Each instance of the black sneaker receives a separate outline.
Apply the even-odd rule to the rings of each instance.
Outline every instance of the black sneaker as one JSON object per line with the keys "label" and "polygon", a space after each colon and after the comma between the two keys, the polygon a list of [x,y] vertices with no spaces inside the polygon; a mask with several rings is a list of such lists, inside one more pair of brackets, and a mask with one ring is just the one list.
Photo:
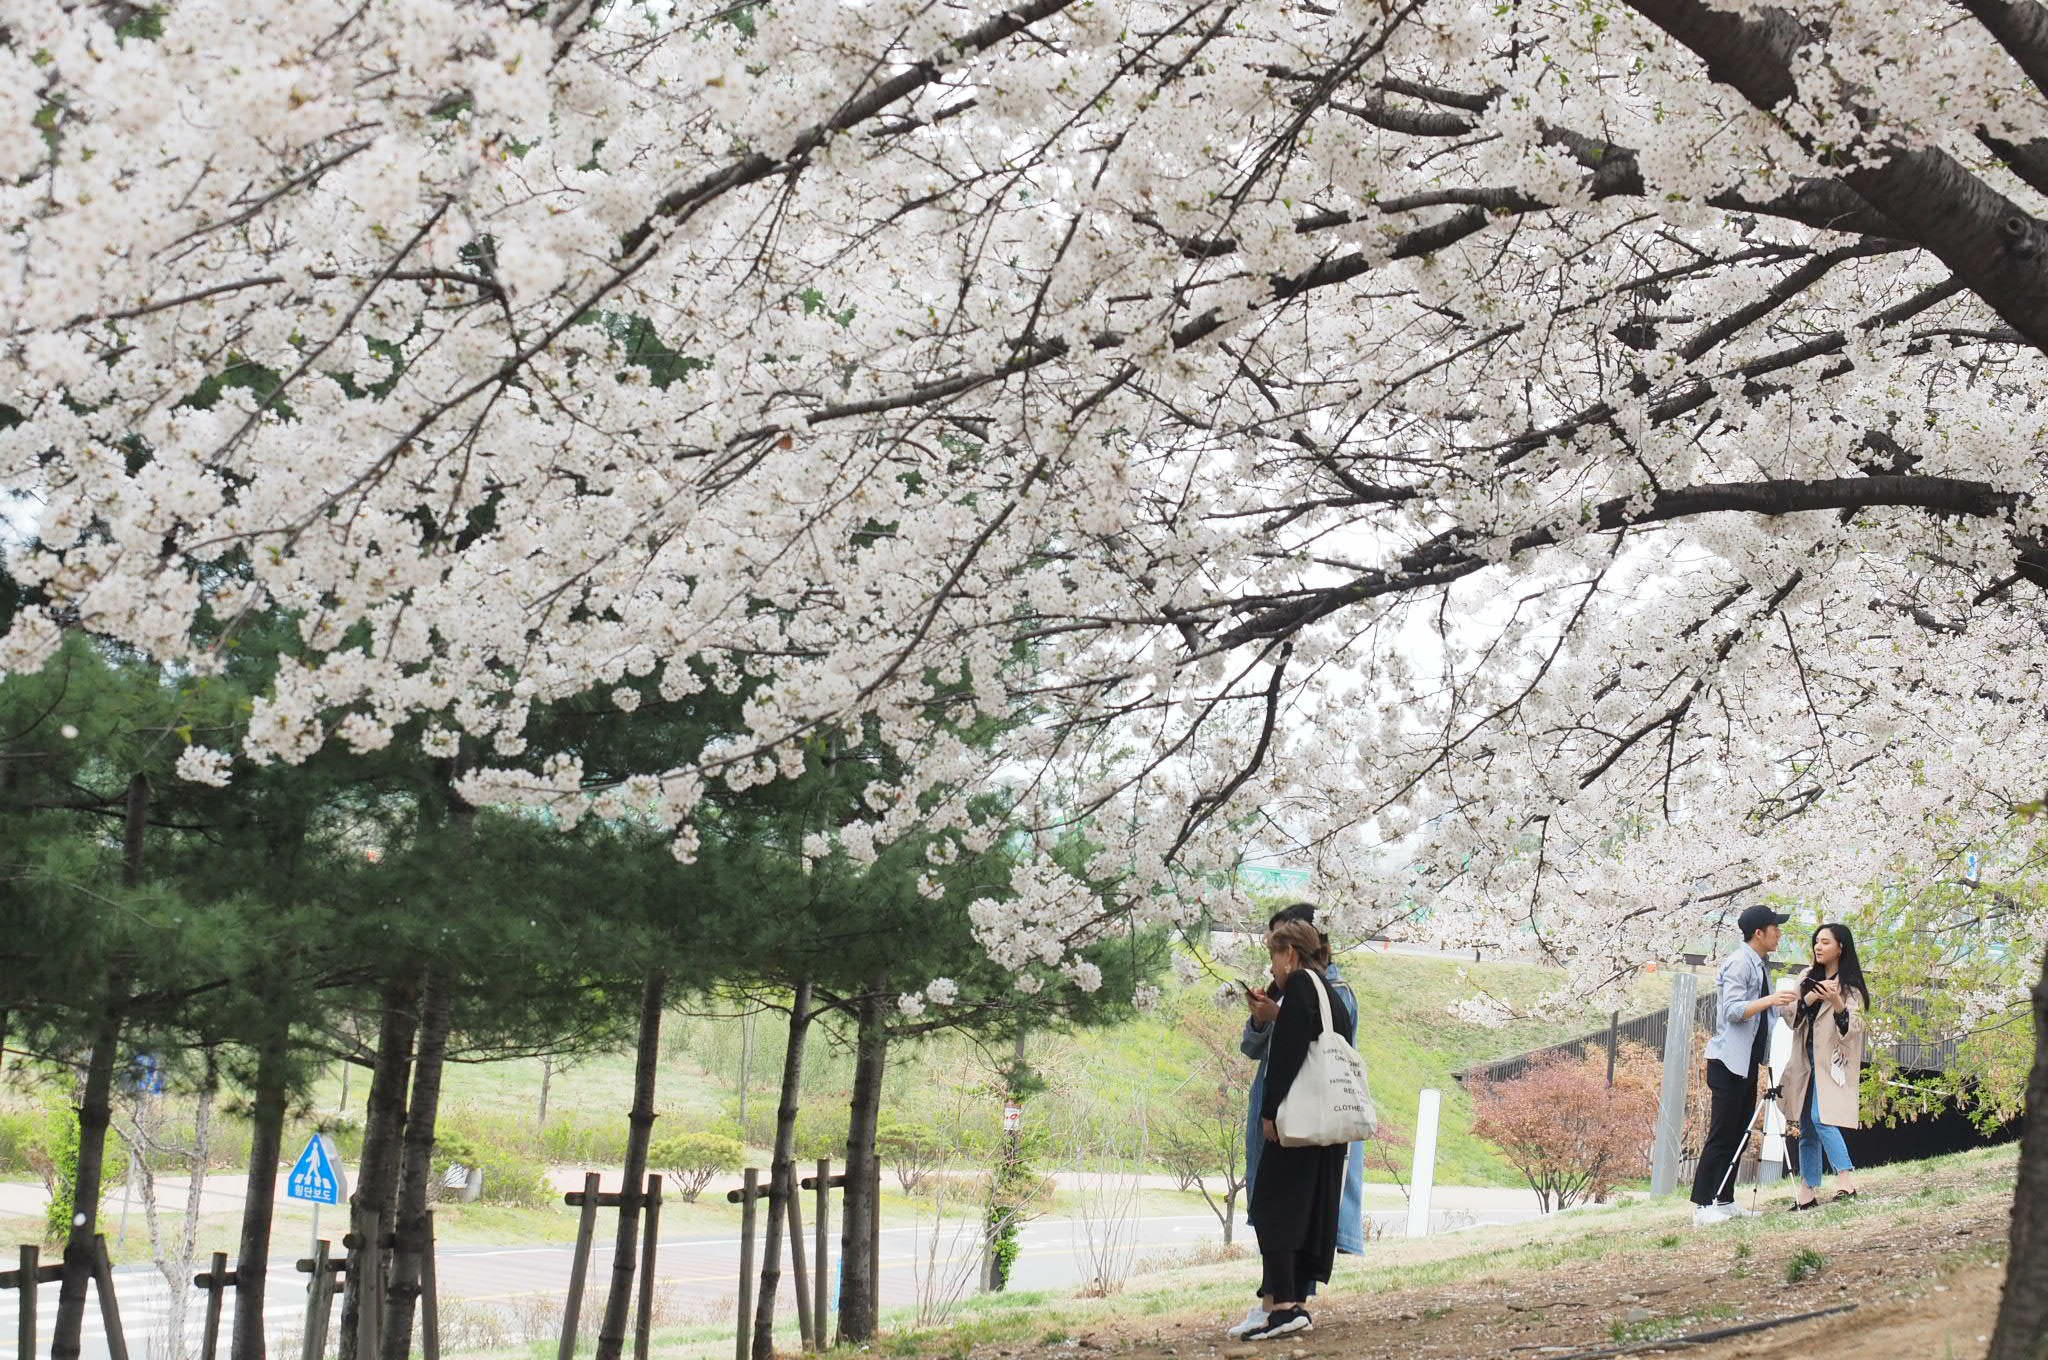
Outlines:
{"label": "black sneaker", "polygon": [[1301,1308],[1281,1309],[1270,1313],[1264,1326],[1244,1333],[1244,1340],[1253,1341],[1272,1339],[1312,1330],[1312,1320],[1306,1310]]}

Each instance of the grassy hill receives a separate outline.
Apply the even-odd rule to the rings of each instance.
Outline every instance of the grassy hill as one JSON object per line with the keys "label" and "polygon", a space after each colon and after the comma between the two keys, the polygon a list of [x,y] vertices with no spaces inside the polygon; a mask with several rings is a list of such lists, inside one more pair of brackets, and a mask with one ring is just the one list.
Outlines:
{"label": "grassy hill", "polygon": [[[1436,1176],[1441,1184],[1516,1185],[1520,1179],[1489,1145],[1471,1136],[1472,1104],[1450,1073],[1473,1063],[1601,1028],[1607,1015],[1587,1010],[1492,1027],[1453,1018],[1451,1005],[1483,992],[1514,1007],[1530,1007],[1557,984],[1556,972],[1535,967],[1353,951],[1343,966],[1362,1006],[1359,1040],[1385,1121],[1411,1133],[1419,1091],[1433,1085],[1446,1093]],[[1026,1127],[1043,1140],[1037,1161],[1042,1170],[1162,1171],[1156,1133],[1217,1085],[1213,1067],[1204,1077],[1198,1030],[1207,1028],[1232,1052],[1242,1008],[1219,1006],[1207,984],[1179,989],[1160,1009],[1114,1028],[1032,1036],[1030,1058],[1048,1085],[1027,1104]],[[548,1070],[548,1119],[537,1128],[544,1069],[539,1059],[455,1064],[444,1081],[443,1128],[502,1154],[494,1188],[537,1173],[543,1164],[615,1167],[622,1154],[631,1079],[630,1055],[611,1052]],[[747,1024],[728,1014],[673,1014],[665,1025],[658,1133],[734,1122],[745,1069],[747,1123],[756,1147],[766,1142],[783,1052],[783,1017],[766,1011]],[[888,1111],[894,1118],[924,1122],[956,1141],[955,1165],[966,1171],[985,1164],[1002,1115],[998,1072],[1010,1054],[988,1052],[967,1038],[949,1036],[895,1048],[888,1087]],[[813,1155],[823,1155],[842,1134],[852,1058],[839,1027],[830,1023],[813,1035],[804,1083],[802,1129]],[[0,1107],[0,1175],[33,1179],[20,1147],[34,1121],[63,1116],[61,1082],[26,1083],[22,1064],[14,1063]],[[316,1084],[286,1135],[295,1149],[315,1121],[341,1120],[343,1154],[352,1161],[368,1085],[362,1072],[342,1076],[337,1067]],[[247,1155],[247,1129],[229,1106],[217,1121],[216,1167],[229,1171]],[[1407,1180],[1407,1152],[1377,1148],[1367,1161],[1372,1180]],[[1633,1013],[1659,1005],[1663,984],[1653,977],[1625,1009]],[[1248,1081],[1252,1064],[1231,1058],[1227,1066],[1234,1080]],[[537,1208],[555,1197],[535,1192],[523,1201]]]}
{"label": "grassy hill", "polygon": [[[1496,1027],[1453,1018],[1450,1005],[1482,993],[1525,1009],[1556,987],[1559,974],[1539,967],[1354,951],[1341,965],[1360,1002],[1359,1042],[1383,1116],[1411,1131],[1420,1089],[1435,1085],[1445,1096],[1436,1175],[1440,1183],[1513,1185],[1521,1181],[1492,1148],[1470,1135],[1471,1101],[1450,1075],[1460,1068],[1603,1027],[1608,1013],[1589,1009]],[[1182,989],[1158,1012],[1110,1029],[1034,1036],[1029,1056],[1050,1087],[1030,1103],[1026,1120],[1047,1132],[1072,1170],[1127,1161],[1146,1122],[1167,1117],[1188,1087],[1202,1050],[1189,1031],[1194,1023],[1234,1024],[1238,1013],[1216,1010],[1207,984]],[[941,1037],[893,1052],[888,1101],[892,1112],[948,1128],[989,1133],[1001,1114],[993,1077],[1008,1053],[990,1053],[962,1037]],[[671,1126],[733,1120],[738,1113],[742,1046],[736,1018],[671,1016],[665,1034],[659,1105]],[[602,1161],[623,1134],[632,1071],[628,1054],[590,1058],[552,1076],[549,1097],[551,1160]],[[537,1059],[461,1066],[448,1076],[443,1106],[454,1123],[501,1134],[533,1125],[543,1073]],[[851,1083],[851,1055],[839,1034],[829,1032],[809,1049],[805,1085],[806,1120],[830,1126]],[[782,1017],[768,1012],[756,1018],[749,1067],[748,1122],[758,1140],[773,1109],[783,1049]],[[1663,982],[1650,978],[1624,1010],[1632,1014],[1661,1005]],[[1368,1165],[1372,1180],[1396,1179],[1381,1156]],[[339,1088],[331,1079],[315,1104],[332,1110]],[[349,1105],[360,1110],[364,1082],[353,1081]],[[1407,1157],[1398,1155],[1398,1179],[1408,1177]]]}
{"label": "grassy hill", "polygon": [[[1341,970],[1359,1000],[1358,1043],[1382,1117],[1412,1134],[1421,1089],[1434,1086],[1444,1092],[1436,1176],[1443,1184],[1520,1185],[1521,1178],[1491,1146],[1471,1136],[1472,1101],[1450,1074],[1462,1068],[1605,1027],[1609,1013],[1581,1008],[1544,1019],[1515,1021],[1499,1028],[1452,1017],[1449,1006],[1484,993],[1516,1008],[1529,1008],[1558,985],[1558,973],[1530,965],[1470,962],[1360,951],[1341,959]],[[1161,1102],[1184,1078],[1196,1046],[1174,1022],[1185,1025],[1186,1005],[1177,1016],[1145,1017],[1118,1028],[1077,1035],[1070,1039],[1097,1099],[1114,1102],[1126,1116],[1136,1104]],[[1395,1174],[1378,1153],[1368,1158],[1368,1180],[1407,1180],[1408,1156],[1394,1155]],[[1631,1015],[1662,1005],[1663,984],[1652,978],[1623,1010]]]}

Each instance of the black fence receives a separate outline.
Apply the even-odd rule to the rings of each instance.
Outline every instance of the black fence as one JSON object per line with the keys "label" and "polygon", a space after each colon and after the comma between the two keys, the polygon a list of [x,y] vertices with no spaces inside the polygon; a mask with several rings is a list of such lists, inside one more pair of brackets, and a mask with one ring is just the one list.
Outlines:
{"label": "black fence", "polygon": [[[1647,1046],[1661,1056],[1668,1035],[1669,1008],[1622,1020],[1615,1025],[1556,1044],[1469,1067],[1453,1074],[1459,1082],[1512,1080],[1525,1074],[1535,1063],[1559,1056],[1578,1061],[1592,1054],[1606,1055],[1611,1042],[1623,1046],[1633,1044]],[[1696,1000],[1694,1023],[1696,1031],[1711,1032],[1714,1022],[1714,994],[1709,984]]]}
{"label": "black fence", "polygon": [[[1619,1021],[1615,1025],[1556,1044],[1475,1065],[1452,1074],[1458,1082],[1514,1080],[1537,1062],[1559,1056],[1578,1061],[1591,1054],[1606,1055],[1610,1043],[1645,1045],[1661,1056],[1668,1035],[1668,1008]],[[1906,1074],[1945,1072],[1956,1056],[1956,1039],[1934,1041],[1902,1040],[1890,1046],[1897,1069]],[[1712,978],[1701,976],[1701,991],[1695,1002],[1694,1032],[1711,1033],[1717,1028]],[[1911,997],[1895,1004],[1906,1010],[1917,1009],[1921,1003]]]}

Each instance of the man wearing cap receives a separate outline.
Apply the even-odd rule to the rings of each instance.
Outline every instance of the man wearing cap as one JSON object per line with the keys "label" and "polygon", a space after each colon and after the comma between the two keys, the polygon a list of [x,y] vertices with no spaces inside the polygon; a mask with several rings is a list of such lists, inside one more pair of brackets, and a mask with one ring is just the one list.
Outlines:
{"label": "man wearing cap", "polygon": [[[1696,1226],[1717,1223],[1748,1214],[1734,1203],[1730,1170],[1757,1104],[1758,1076],[1768,1045],[1768,1011],[1797,990],[1794,982],[1772,991],[1768,958],[1780,942],[1780,927],[1789,917],[1755,904],[1742,912],[1737,920],[1744,942],[1721,964],[1716,981],[1718,1029],[1706,1047],[1706,1079],[1712,1097],[1709,1128],[1699,1156],[1692,1196]],[[1728,1198],[1719,1200],[1725,1182]]]}

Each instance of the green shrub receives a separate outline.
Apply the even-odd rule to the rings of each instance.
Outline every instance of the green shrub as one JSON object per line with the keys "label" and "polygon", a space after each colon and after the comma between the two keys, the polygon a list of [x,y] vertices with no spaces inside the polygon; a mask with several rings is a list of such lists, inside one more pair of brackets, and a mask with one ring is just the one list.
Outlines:
{"label": "green shrub", "polygon": [[624,1159],[627,1136],[627,1124],[623,1114],[598,1122],[586,1121],[571,1115],[551,1119],[539,1135],[537,1152],[549,1164],[595,1167],[619,1165]]}
{"label": "green shrub", "polygon": [[904,1193],[911,1194],[945,1162],[950,1146],[931,1125],[922,1121],[883,1116],[878,1123],[876,1144],[878,1154],[894,1173]]}
{"label": "green shrub", "polygon": [[649,1164],[665,1175],[685,1203],[694,1203],[712,1176],[739,1171],[744,1160],[746,1150],[736,1138],[714,1133],[685,1133],[656,1142],[650,1150]]}
{"label": "green shrub", "polygon": [[483,1202],[538,1208],[553,1203],[556,1196],[545,1165],[519,1150],[496,1145],[459,1128],[437,1130],[433,1168],[437,1182],[453,1165],[479,1169],[483,1178],[480,1197]]}
{"label": "green shrub", "polygon": [[[44,1177],[51,1188],[51,1197],[46,1209],[45,1240],[49,1242],[65,1241],[71,1233],[75,1211],[75,1197],[80,1147],[78,1122],[75,1118],[61,1118],[54,1121],[46,1147],[51,1169]],[[107,1188],[103,1178],[102,1197]]]}
{"label": "green shrub", "polygon": [[1785,1277],[1788,1284],[1797,1284],[1822,1273],[1827,1263],[1825,1255],[1809,1247],[1802,1247],[1788,1260]]}
{"label": "green shrub", "polygon": [[812,1161],[822,1158],[840,1159],[844,1157],[848,1134],[849,1111],[845,1104],[836,1102],[827,1106],[806,1108],[799,1110],[794,1133],[794,1153],[799,1160]]}
{"label": "green shrub", "polygon": [[40,1110],[0,1110],[0,1173],[22,1174],[37,1172],[33,1153],[44,1145],[47,1135],[47,1116]]}

